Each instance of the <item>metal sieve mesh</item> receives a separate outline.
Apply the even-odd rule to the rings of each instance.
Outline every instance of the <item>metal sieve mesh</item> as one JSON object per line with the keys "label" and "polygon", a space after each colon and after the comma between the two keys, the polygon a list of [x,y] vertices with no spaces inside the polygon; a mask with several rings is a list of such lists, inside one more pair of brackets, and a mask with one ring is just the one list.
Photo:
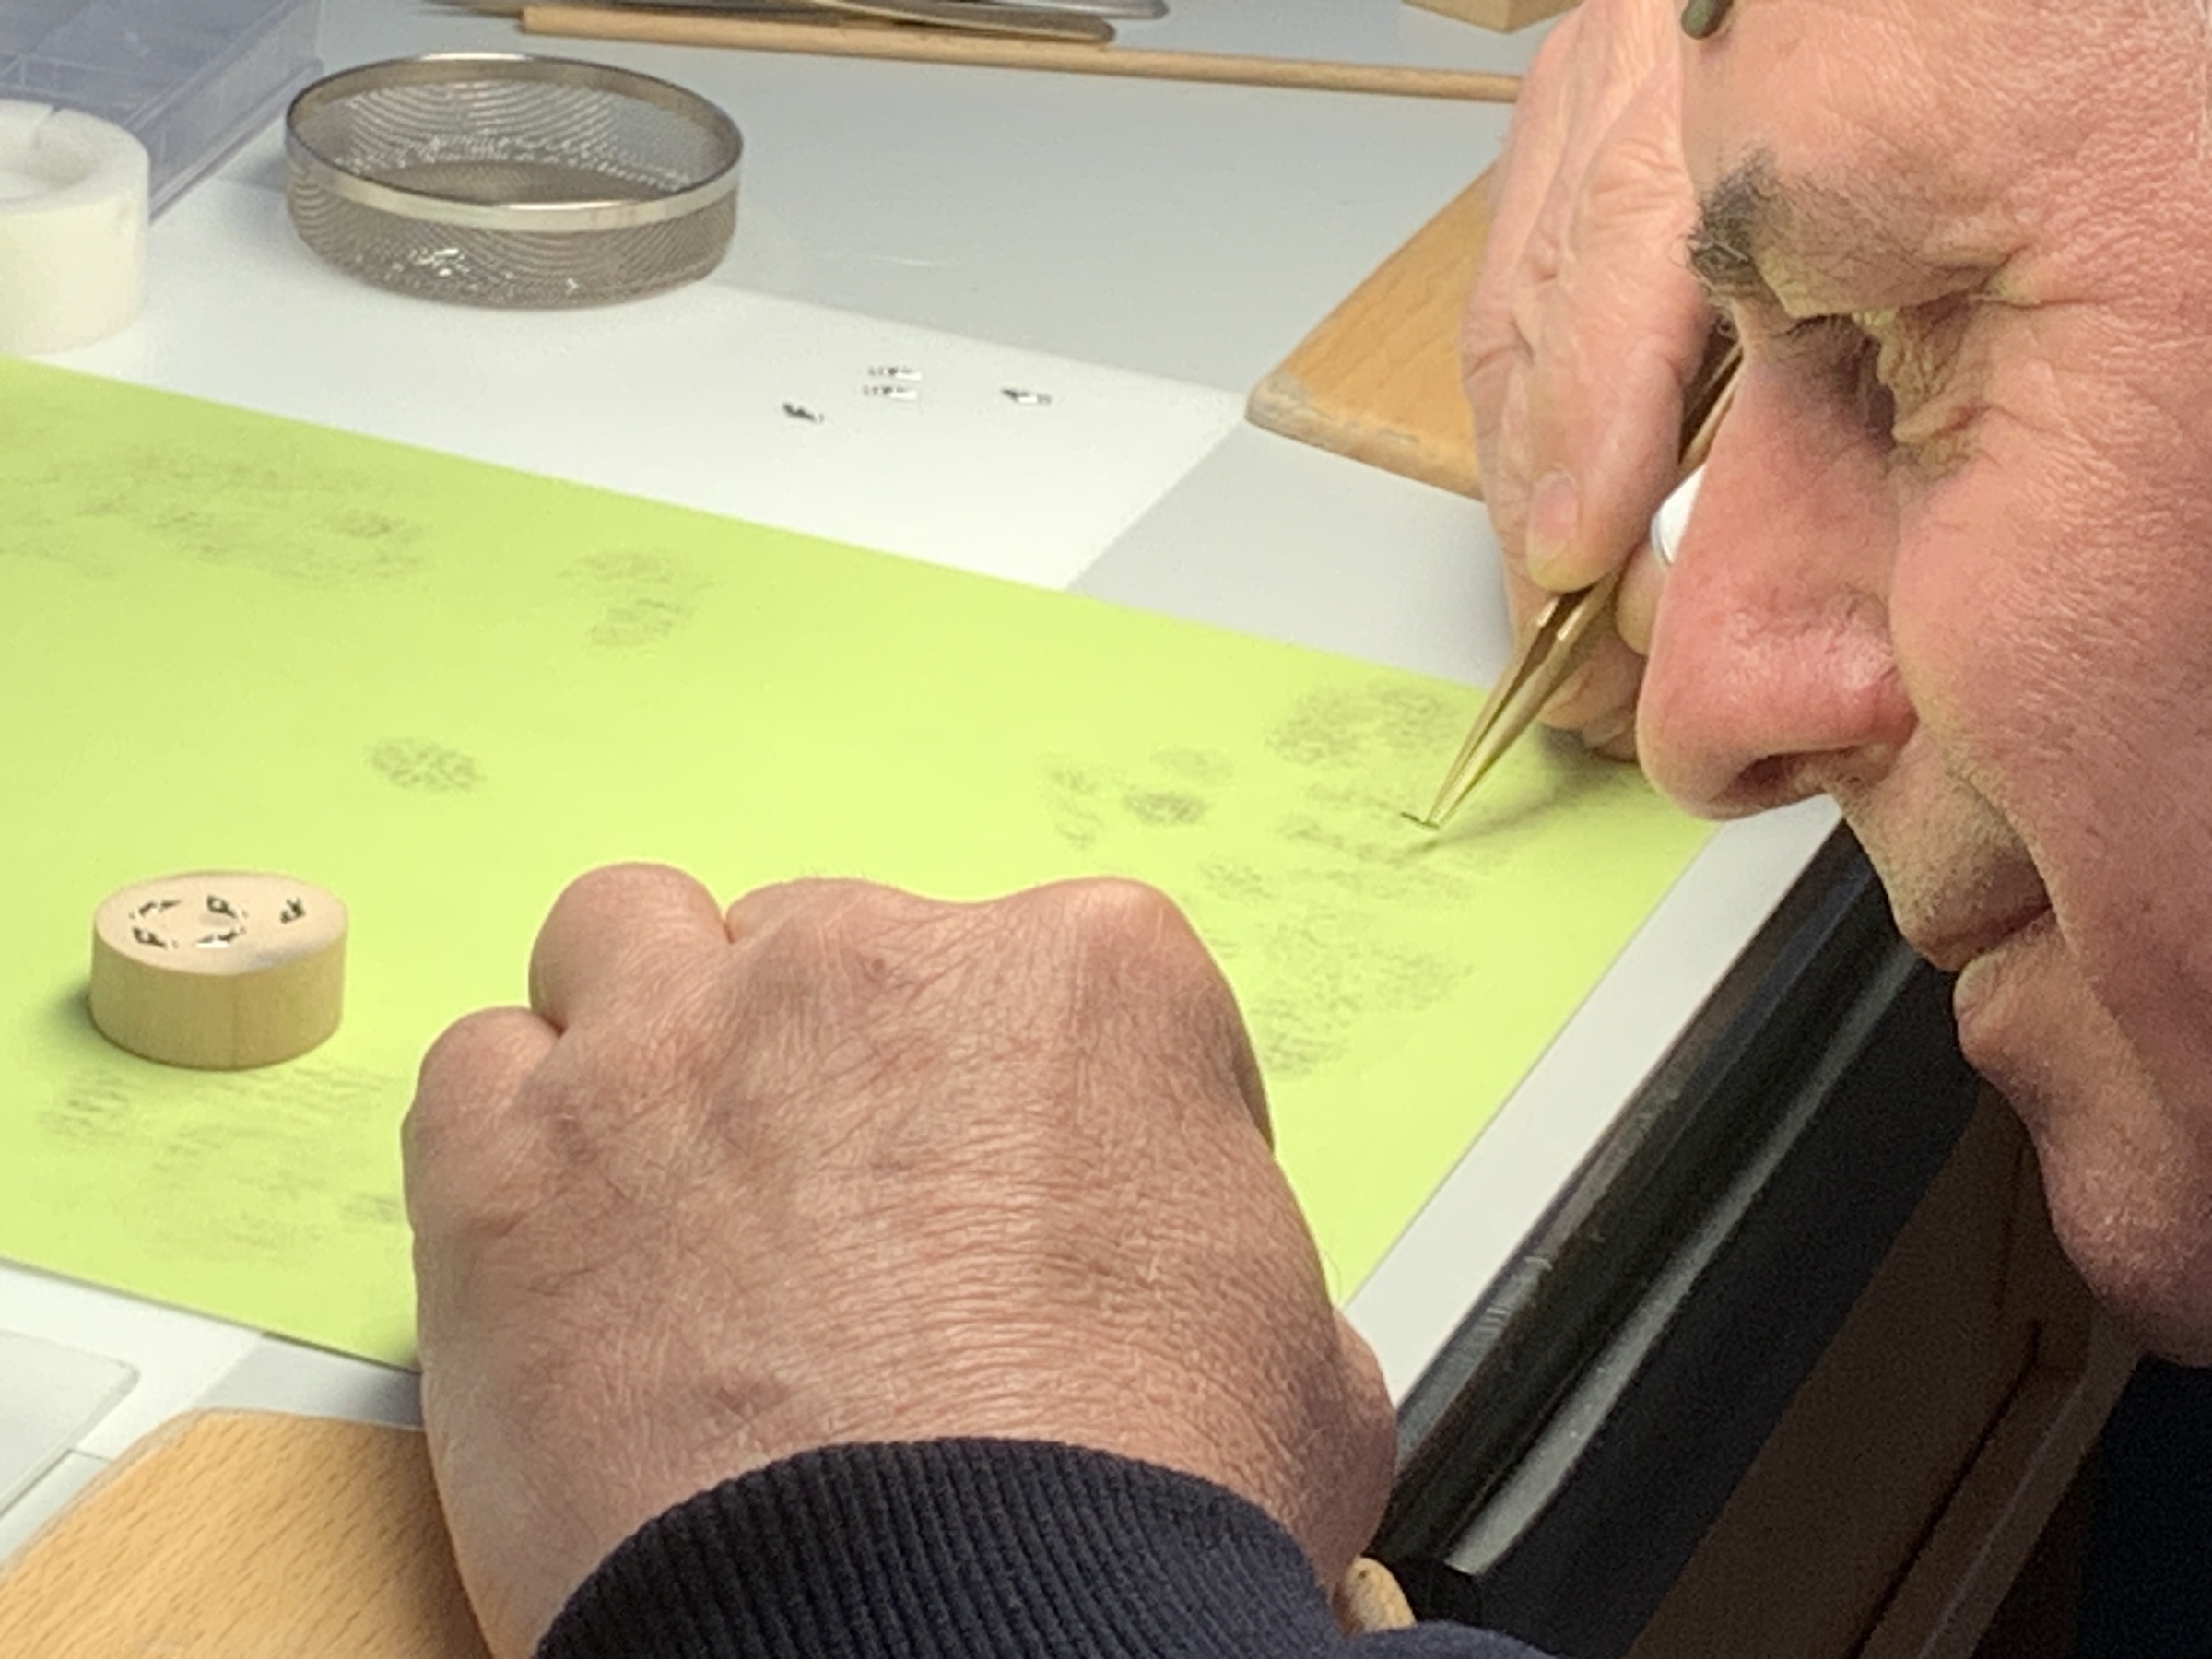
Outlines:
{"label": "metal sieve mesh", "polygon": [[715,106],[669,83],[598,65],[500,54],[455,54],[378,64],[335,76],[301,93],[288,118],[288,206],[301,239],[331,263],[388,288],[464,302],[504,306],[562,306],[617,300],[700,277],[724,256],[735,227],[738,131]]}

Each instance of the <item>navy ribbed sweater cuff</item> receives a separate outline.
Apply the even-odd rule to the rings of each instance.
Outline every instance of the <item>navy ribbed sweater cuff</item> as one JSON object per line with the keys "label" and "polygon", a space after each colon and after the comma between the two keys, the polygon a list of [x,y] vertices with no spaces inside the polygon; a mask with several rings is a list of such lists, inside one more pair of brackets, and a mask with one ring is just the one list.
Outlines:
{"label": "navy ribbed sweater cuff", "polygon": [[[1229,1490],[1191,1477],[1093,1452],[1027,1441],[946,1441],[824,1448],[718,1486],[655,1519],[617,1549],[570,1601],[539,1649],[539,1659],[1214,1659],[1246,1654],[1278,1659],[1342,1659],[1353,1647],[1336,1633],[1326,1603],[1297,1543],[1265,1513]],[[1527,1651],[1469,1630],[1373,1641],[1392,1653],[1505,1659]]]}

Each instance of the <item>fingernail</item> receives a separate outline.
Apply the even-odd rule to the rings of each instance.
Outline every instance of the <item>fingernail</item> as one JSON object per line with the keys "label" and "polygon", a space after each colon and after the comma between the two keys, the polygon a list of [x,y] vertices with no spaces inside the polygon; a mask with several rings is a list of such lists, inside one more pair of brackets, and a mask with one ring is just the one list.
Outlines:
{"label": "fingernail", "polygon": [[1681,27],[1686,34],[1693,39],[1703,40],[1717,32],[1726,19],[1731,7],[1731,0],[1688,0],[1681,15]]}
{"label": "fingernail", "polygon": [[1571,477],[1563,470],[1554,469],[1541,477],[1531,492],[1525,547],[1526,562],[1530,577],[1544,587],[1559,587],[1559,570],[1576,531],[1579,516],[1579,499]]}

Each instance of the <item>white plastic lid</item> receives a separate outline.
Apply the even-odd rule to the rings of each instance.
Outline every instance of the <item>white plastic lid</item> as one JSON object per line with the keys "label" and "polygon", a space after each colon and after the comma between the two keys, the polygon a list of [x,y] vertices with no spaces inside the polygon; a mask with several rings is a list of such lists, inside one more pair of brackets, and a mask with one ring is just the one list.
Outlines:
{"label": "white plastic lid", "polygon": [[0,351],[18,354],[60,351],[88,344],[117,332],[135,318],[144,302],[150,161],[145,147],[124,129],[88,115],[34,103],[0,101]]}

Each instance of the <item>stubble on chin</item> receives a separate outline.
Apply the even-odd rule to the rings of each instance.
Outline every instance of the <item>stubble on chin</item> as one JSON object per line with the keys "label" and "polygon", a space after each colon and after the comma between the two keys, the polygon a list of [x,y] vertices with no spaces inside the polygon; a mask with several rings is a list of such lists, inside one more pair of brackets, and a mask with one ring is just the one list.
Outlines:
{"label": "stubble on chin", "polygon": [[2111,1314],[2146,1347],[2187,1364],[2212,1364],[2212,1147],[2185,1103],[2165,1099],[2119,1025],[2097,999],[2053,933],[2050,946],[2009,975],[2002,1018],[2010,1041],[1973,1058],[2019,1115],[2033,1145],[2054,1230],[2067,1255]]}

